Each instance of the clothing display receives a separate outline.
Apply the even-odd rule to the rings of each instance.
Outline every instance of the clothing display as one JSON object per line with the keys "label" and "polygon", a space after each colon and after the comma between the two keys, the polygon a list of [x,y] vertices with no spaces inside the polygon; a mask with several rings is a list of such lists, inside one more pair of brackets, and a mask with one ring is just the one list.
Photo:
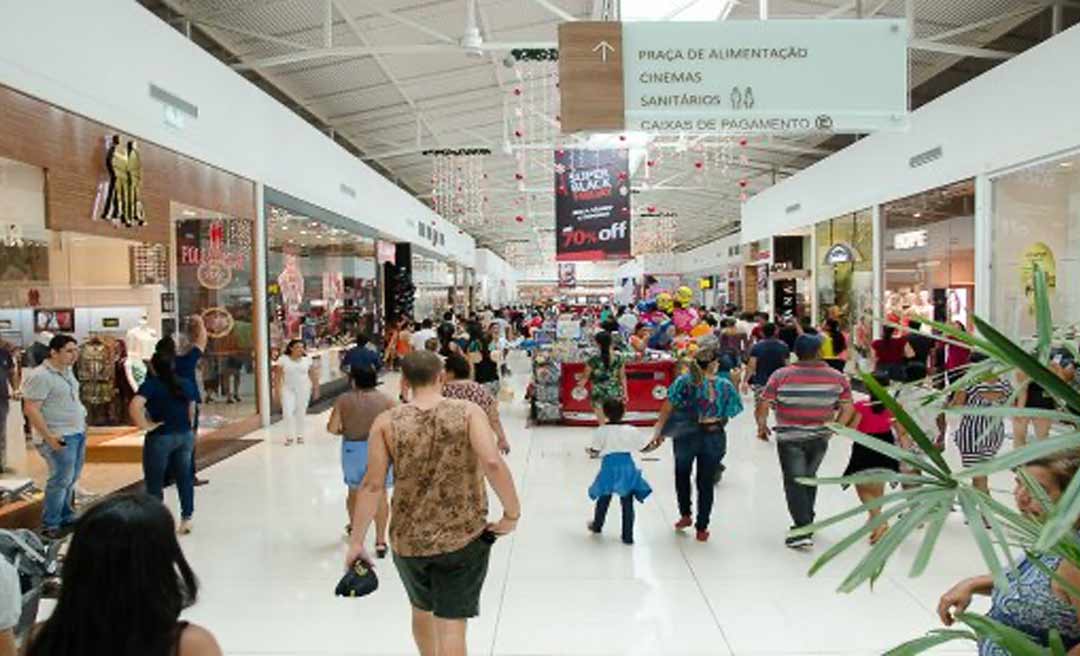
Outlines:
{"label": "clothing display", "polygon": [[127,332],[125,339],[126,348],[129,355],[148,361],[153,354],[158,338],[158,332],[148,325],[147,319],[145,316],[140,319],[138,324]]}

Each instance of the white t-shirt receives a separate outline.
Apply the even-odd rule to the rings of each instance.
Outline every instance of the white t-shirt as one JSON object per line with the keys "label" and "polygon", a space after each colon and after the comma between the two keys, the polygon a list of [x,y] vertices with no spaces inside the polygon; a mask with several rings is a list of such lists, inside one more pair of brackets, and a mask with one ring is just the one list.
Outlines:
{"label": "white t-shirt", "polygon": [[15,628],[21,615],[22,603],[20,584],[17,570],[6,558],[0,557],[0,632]]}
{"label": "white t-shirt", "polygon": [[311,356],[305,355],[296,361],[287,355],[280,355],[275,364],[283,370],[284,378],[284,385],[293,388],[311,387],[311,382],[308,371],[312,368],[313,362]]}
{"label": "white t-shirt", "polygon": [[639,321],[637,316],[628,312],[618,319],[618,323],[623,331],[628,334],[634,331]]}
{"label": "white t-shirt", "polygon": [[423,351],[428,340],[437,338],[437,332],[433,327],[428,329],[421,329],[414,333],[412,337],[412,347],[414,351]]}
{"label": "white t-shirt", "polygon": [[651,434],[649,430],[640,428],[625,424],[609,424],[598,428],[594,431],[590,448],[599,452],[601,457],[614,453],[629,453],[636,456],[651,440]]}
{"label": "white t-shirt", "polygon": [[[943,410],[938,403],[927,403],[937,392],[936,390],[916,385],[902,387],[897,396],[897,401],[912,418],[915,422],[932,441],[936,440],[939,430],[937,423],[937,417]],[[911,449],[917,451],[918,447],[913,442]]]}

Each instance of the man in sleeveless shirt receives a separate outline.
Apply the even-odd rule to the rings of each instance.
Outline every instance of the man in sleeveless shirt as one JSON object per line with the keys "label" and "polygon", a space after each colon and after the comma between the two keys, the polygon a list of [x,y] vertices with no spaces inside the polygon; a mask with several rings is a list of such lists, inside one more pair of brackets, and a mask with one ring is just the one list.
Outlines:
{"label": "man in sleeveless shirt", "polygon": [[[486,574],[491,547],[496,537],[513,532],[520,517],[520,505],[510,470],[498,452],[486,414],[471,401],[444,398],[441,394],[443,379],[443,363],[435,353],[424,351],[411,353],[402,360],[403,386],[412,390],[412,401],[378,415],[369,433],[368,468],[357,497],[346,564],[348,568],[359,558],[370,565],[373,561],[363,546],[392,462],[395,474],[395,489],[392,499],[390,538],[394,561],[412,605],[414,638],[421,656],[457,656],[466,654],[466,622],[479,614],[479,597]],[[505,513],[499,521],[489,524],[485,478],[497,495]]]}

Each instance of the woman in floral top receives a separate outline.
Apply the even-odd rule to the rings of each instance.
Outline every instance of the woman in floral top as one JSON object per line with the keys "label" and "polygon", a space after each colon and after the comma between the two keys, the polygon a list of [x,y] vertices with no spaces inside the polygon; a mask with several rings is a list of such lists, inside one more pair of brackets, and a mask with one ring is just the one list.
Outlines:
{"label": "woman in floral top", "polygon": [[601,426],[607,423],[602,407],[605,401],[612,399],[626,400],[626,389],[625,356],[612,349],[612,334],[607,331],[600,331],[594,338],[599,350],[599,354],[586,359],[586,370],[578,377],[579,387],[583,387],[586,380],[591,386],[591,402],[598,421]]}

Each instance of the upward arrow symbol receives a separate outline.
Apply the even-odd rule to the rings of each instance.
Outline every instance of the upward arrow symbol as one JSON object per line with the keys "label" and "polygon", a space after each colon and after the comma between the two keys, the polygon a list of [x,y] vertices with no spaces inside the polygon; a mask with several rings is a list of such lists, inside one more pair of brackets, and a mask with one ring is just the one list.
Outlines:
{"label": "upward arrow symbol", "polygon": [[605,40],[601,40],[592,50],[593,52],[600,51],[601,55],[602,61],[606,63],[609,52],[615,53],[615,48]]}

